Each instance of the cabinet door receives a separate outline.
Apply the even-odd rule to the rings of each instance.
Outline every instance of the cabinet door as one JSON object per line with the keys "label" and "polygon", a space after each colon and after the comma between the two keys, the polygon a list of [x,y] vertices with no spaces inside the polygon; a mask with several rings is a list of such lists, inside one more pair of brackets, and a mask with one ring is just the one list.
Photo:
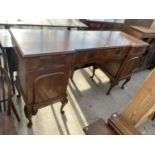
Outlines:
{"label": "cabinet door", "polygon": [[59,99],[59,100],[66,95],[66,91],[69,78],[69,68],[61,67],[62,68],[57,68],[41,70],[32,71],[27,73],[28,92],[28,104],[42,104],[53,101]]}
{"label": "cabinet door", "polygon": [[138,56],[136,56],[131,58],[130,58],[125,61],[122,65],[122,66],[118,72],[117,76],[118,80],[119,78],[120,80],[125,78],[131,75],[133,70],[134,70],[134,67],[135,69],[138,64],[140,59]]}
{"label": "cabinet door", "polygon": [[33,88],[34,100],[35,103],[40,103],[48,101],[61,97],[65,95],[67,86],[67,82],[68,80],[66,78],[65,72],[61,72],[63,71],[59,72],[55,72],[42,75],[38,77],[34,80]]}

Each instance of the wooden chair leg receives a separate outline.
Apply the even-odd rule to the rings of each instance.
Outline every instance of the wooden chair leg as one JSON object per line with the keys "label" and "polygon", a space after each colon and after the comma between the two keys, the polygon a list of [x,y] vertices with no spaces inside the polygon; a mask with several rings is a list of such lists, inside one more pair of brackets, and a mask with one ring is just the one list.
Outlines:
{"label": "wooden chair leg", "polygon": [[154,112],[152,119],[153,122],[155,118],[155,114]]}
{"label": "wooden chair leg", "polygon": [[124,89],[125,84],[126,84],[130,81],[131,77],[129,77],[129,79],[128,77],[122,85],[121,88]]}
{"label": "wooden chair leg", "polygon": [[32,128],[33,123],[32,120],[32,114],[33,116],[32,111],[32,107],[31,107],[27,105],[25,105],[24,110],[25,115],[29,122],[28,121],[27,126],[28,128]]}
{"label": "wooden chair leg", "polygon": [[20,91],[18,81],[19,81],[18,78],[18,76],[16,76],[16,81],[15,79],[14,85],[16,89],[18,94],[16,95],[18,98],[21,96],[20,93],[19,89]]}
{"label": "wooden chair leg", "polygon": [[73,80],[74,72],[73,70],[70,75],[70,79]]}
{"label": "wooden chair leg", "polygon": [[2,110],[2,104],[0,102],[0,113]]}
{"label": "wooden chair leg", "polygon": [[6,102],[4,100],[3,105],[5,113],[7,111]]}
{"label": "wooden chair leg", "polygon": [[93,78],[95,76],[95,72],[97,68],[96,66],[93,66],[92,74],[91,78]]}
{"label": "wooden chair leg", "polygon": [[19,122],[20,122],[20,118],[14,105],[12,101],[11,100],[12,104],[12,109],[18,121]]}
{"label": "wooden chair leg", "polygon": [[107,92],[107,95],[109,95],[112,89],[116,84],[112,82],[110,82],[110,87]]}
{"label": "wooden chair leg", "polygon": [[15,87],[14,83],[13,72],[10,72],[10,78],[12,87],[13,93],[14,95],[15,93]]}

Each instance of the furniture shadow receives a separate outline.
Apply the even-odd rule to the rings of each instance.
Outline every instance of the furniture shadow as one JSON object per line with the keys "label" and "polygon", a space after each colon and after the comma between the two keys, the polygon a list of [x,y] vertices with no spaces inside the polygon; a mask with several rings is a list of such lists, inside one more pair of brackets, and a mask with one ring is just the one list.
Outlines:
{"label": "furniture shadow", "polygon": [[[55,120],[56,122],[57,127],[59,131],[60,135],[64,135],[65,134],[63,130],[62,131],[62,126],[61,125],[58,117],[57,116],[56,112],[53,107],[53,105],[51,105],[51,109]],[[65,113],[63,114],[61,114],[61,116],[63,123],[64,126],[67,134],[70,135],[70,132],[67,125],[67,119]]]}

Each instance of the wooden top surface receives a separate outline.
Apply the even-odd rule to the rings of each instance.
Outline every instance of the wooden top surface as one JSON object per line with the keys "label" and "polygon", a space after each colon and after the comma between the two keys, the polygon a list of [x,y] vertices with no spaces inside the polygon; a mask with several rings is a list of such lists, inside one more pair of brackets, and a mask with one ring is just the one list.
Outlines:
{"label": "wooden top surface", "polygon": [[116,23],[122,23],[123,24],[125,20],[123,19],[85,19],[88,21],[96,22],[100,22],[105,23],[103,22]]}
{"label": "wooden top surface", "polygon": [[56,53],[60,53],[75,52],[81,50],[101,49],[108,48],[126,47],[133,46],[131,47],[143,46],[147,46],[147,43],[146,43],[120,31],[77,31],[57,30],[53,30],[45,29],[41,30],[15,29],[10,29],[10,33],[11,33],[16,45],[20,50],[21,53],[23,57],[41,55]]}
{"label": "wooden top surface", "polygon": [[11,36],[8,30],[2,30],[1,28],[0,33],[0,42],[2,46],[2,47],[7,48],[8,48],[12,47],[12,43]]}
{"label": "wooden top surface", "polygon": [[74,19],[67,19],[69,20],[61,19],[48,19],[48,21],[52,26],[59,27],[65,27],[63,26],[72,27],[85,27],[83,28],[87,27],[87,26],[78,20]]}
{"label": "wooden top surface", "polygon": [[51,26],[51,25],[47,20],[43,20],[39,19],[37,20],[29,19],[30,20],[22,19],[16,19],[2,20],[1,18],[0,23],[0,25],[8,25],[12,26],[10,25],[14,26],[12,25],[23,26]]}
{"label": "wooden top surface", "polygon": [[71,27],[73,28],[76,27],[74,28],[83,27],[83,28],[88,27],[86,25],[82,23],[78,20],[74,19],[30,19],[28,20],[24,19],[20,19],[4,20],[0,19],[0,25],[9,26],[39,26],[54,27]]}

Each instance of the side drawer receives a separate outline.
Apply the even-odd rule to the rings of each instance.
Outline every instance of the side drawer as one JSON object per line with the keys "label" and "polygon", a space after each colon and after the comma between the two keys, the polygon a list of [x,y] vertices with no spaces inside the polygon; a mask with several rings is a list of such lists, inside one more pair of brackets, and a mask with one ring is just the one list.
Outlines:
{"label": "side drawer", "polygon": [[131,49],[129,55],[132,56],[139,56],[143,55],[147,47],[135,47]]}
{"label": "side drawer", "polygon": [[69,55],[59,55],[43,56],[31,58],[28,58],[26,62],[27,68],[29,70],[38,70],[42,69],[55,68],[63,67],[69,65],[71,62],[72,64],[72,54],[67,54]]}
{"label": "side drawer", "polygon": [[86,51],[77,51],[75,60],[75,64],[80,64],[80,65],[89,63],[90,62],[96,61],[95,60],[96,50],[91,51],[93,50],[89,51],[88,50]]}
{"label": "side drawer", "polygon": [[129,50],[129,48],[115,48],[111,49],[106,49],[98,50],[96,54],[96,59],[100,60],[109,59],[120,59],[124,57],[128,54]]}

